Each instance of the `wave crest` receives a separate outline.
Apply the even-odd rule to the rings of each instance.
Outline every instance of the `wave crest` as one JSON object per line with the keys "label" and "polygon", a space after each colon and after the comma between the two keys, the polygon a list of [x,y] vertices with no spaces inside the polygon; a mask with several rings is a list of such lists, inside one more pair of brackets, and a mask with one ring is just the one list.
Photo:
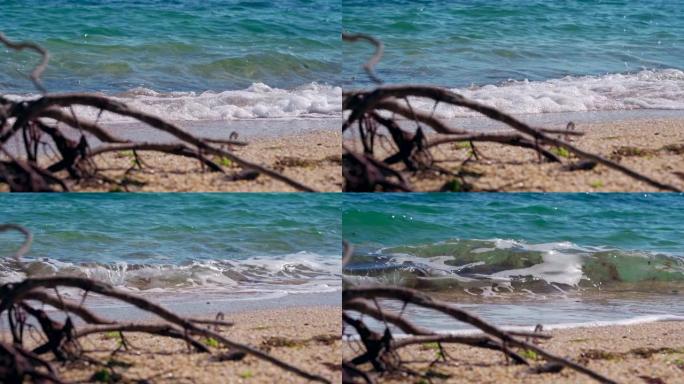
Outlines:
{"label": "wave crest", "polygon": [[324,286],[328,289],[336,289],[339,285],[339,261],[333,258],[305,252],[277,257],[257,257],[241,260],[224,260],[190,261],[178,265],[172,264],[131,264],[123,262],[111,263],[69,263],[46,258],[30,260],[22,263],[25,273],[16,261],[6,259],[0,262],[0,284],[17,281],[26,277],[69,276],[85,277],[108,283],[118,287],[140,291],[183,291],[194,288],[207,289],[225,289],[230,287],[231,292],[258,288],[265,290],[274,289],[306,292],[315,291]]}
{"label": "wave crest", "polygon": [[[221,92],[209,91],[199,93],[195,92],[176,92],[162,93],[146,88],[139,87],[111,96],[116,100],[120,101],[135,109],[174,121],[215,121],[266,118],[328,118],[341,116],[342,91],[340,87],[314,83],[307,84],[290,90],[274,88],[262,83],[255,83],[243,90],[230,90]],[[107,123],[131,123],[133,119],[106,112],[100,114],[99,110],[88,107],[75,107],[76,112],[79,117]],[[22,99],[27,97],[12,95],[13,99]]]}
{"label": "wave crest", "polygon": [[[474,86],[467,88],[457,88],[452,90],[468,98],[513,114],[528,114],[574,112],[607,111],[645,109],[660,109],[671,110],[684,109],[684,72],[676,69],[662,69],[658,70],[645,70],[631,74],[608,74],[600,76],[571,76],[543,81],[510,81],[497,85]],[[479,114],[463,108],[440,104],[435,111],[436,116],[444,118],[473,117]],[[412,101],[413,106],[429,111],[433,109],[433,102],[417,99]]]}
{"label": "wave crest", "polygon": [[542,292],[565,291],[569,289],[598,289],[609,290],[650,284],[652,289],[671,289],[673,285],[684,286],[684,257],[641,251],[629,251],[599,247],[584,247],[568,242],[533,244],[507,239],[489,240],[456,240],[430,244],[386,248],[364,255],[355,255],[351,263],[344,268],[352,280],[362,280],[431,289],[456,291],[461,290],[467,293],[490,294],[497,292]]}

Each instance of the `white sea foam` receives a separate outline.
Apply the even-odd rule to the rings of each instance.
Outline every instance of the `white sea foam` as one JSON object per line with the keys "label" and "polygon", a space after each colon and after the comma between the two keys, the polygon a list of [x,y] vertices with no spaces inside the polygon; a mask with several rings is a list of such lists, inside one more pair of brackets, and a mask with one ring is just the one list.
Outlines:
{"label": "white sea foam", "polygon": [[545,292],[551,289],[564,293],[566,289],[593,287],[607,289],[607,284],[633,283],[663,281],[684,281],[684,260],[680,255],[624,250],[598,246],[583,246],[567,241],[540,243],[528,243],[520,240],[495,238],[487,240],[452,240],[422,245],[404,246],[396,250],[392,248],[383,248],[376,253],[381,259],[372,276],[355,278],[363,278],[377,282],[390,282],[400,285],[417,283],[423,286],[447,288],[460,287],[467,293],[476,288],[484,292],[491,287],[496,291],[521,291],[526,289],[538,292]]}
{"label": "white sea foam", "polygon": [[[256,83],[243,90],[229,90],[221,92],[209,91],[199,93],[195,92],[178,92],[162,93],[146,88],[136,88],[124,93],[111,95],[115,99],[125,103],[132,108],[174,121],[196,121],[209,120],[213,121],[266,118],[321,118],[341,116],[341,105],[342,91],[340,87],[313,83],[307,84],[290,90],[274,88],[262,83]],[[77,107],[76,112],[79,117],[106,122],[132,122],[132,119],[105,112],[100,115],[100,110],[87,107]],[[34,98],[37,96],[22,96],[12,95],[13,99]]]}
{"label": "white sea foam", "polygon": [[[659,70],[645,70],[631,74],[609,74],[598,76],[565,77],[543,81],[510,81],[497,85],[474,86],[467,88],[457,88],[452,90],[468,98],[512,114],[529,114],[571,112],[630,110],[639,109],[660,109],[673,110],[684,109],[684,72],[676,69],[663,69]],[[442,103],[435,110],[435,116],[447,118],[478,116],[478,114],[464,108],[449,106]],[[432,111],[434,102],[414,98],[411,106],[428,111]]]}
{"label": "white sea foam", "polygon": [[28,276],[74,276],[90,278],[108,283],[120,288],[134,291],[157,292],[185,291],[195,289],[218,289],[233,292],[257,291],[264,292],[284,291],[290,293],[327,292],[340,290],[340,260],[334,257],[305,252],[278,256],[257,256],[240,260],[221,260],[193,261],[180,264],[131,264],[123,262],[109,263],[70,263],[47,258],[28,260],[22,264],[24,272],[16,262],[4,260],[0,265],[0,284],[18,281]]}

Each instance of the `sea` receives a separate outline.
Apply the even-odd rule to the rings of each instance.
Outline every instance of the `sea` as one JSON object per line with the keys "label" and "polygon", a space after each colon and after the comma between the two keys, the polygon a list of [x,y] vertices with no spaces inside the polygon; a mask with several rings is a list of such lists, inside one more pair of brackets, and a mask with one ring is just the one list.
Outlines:
{"label": "sea", "polygon": [[[623,119],[642,117],[636,111],[661,111],[669,118],[675,110],[681,118],[684,102],[684,0],[579,0],[555,1],[533,0],[462,0],[444,1],[422,0],[397,0],[377,1],[343,0],[343,30],[350,33],[365,33],[380,39],[385,45],[385,54],[376,68],[378,76],[388,84],[416,83],[443,86],[483,103],[513,114],[526,115],[575,113],[582,112],[624,111]],[[375,49],[365,42],[343,44],[342,80],[344,88],[368,88],[373,86],[361,67]],[[474,112],[441,104],[433,112],[443,118],[465,118],[475,116]],[[413,107],[431,111],[435,107],[432,101],[414,100]]]}
{"label": "sea", "polygon": [[[444,86],[476,100],[513,114],[528,115],[625,111],[623,118],[645,117],[633,111],[661,112],[665,117],[684,116],[684,0],[573,0],[563,1],[523,0],[457,0],[451,1],[417,0],[359,1],[304,0],[262,1],[232,0],[143,1],[123,0],[4,0],[0,5],[0,30],[11,39],[33,41],[47,48],[53,56],[43,81],[49,92],[87,91],[104,93],[122,100],[136,108],[174,121],[207,122],[253,119],[337,119],[341,117],[342,89],[368,88],[373,85],[360,67],[373,51],[367,43],[341,43],[340,32],[365,33],[381,39],[385,46],[385,55],[377,67],[378,75],[388,84],[423,83]],[[0,93],[23,97],[37,94],[27,75],[38,59],[32,52],[16,52],[0,48]],[[437,106],[434,113],[441,118],[470,118],[476,113],[442,104]],[[85,108],[79,115],[106,123],[132,122],[126,118]],[[413,107],[432,111],[433,103],[417,99]]]}
{"label": "sea", "polygon": [[[380,283],[418,289],[467,309],[501,326],[521,327],[542,324],[547,328],[583,325],[611,324],[684,318],[684,239],[681,224],[684,220],[684,196],[680,194],[650,194],[475,193],[471,194],[345,194],[343,206],[343,238],[354,246],[353,258],[344,268],[344,276],[349,282],[362,285]],[[410,305],[404,312],[420,324],[443,331],[451,331],[467,328],[453,320]],[[388,302],[389,308],[401,310],[400,303]]]}
{"label": "sea", "polygon": [[[0,233],[0,284],[17,281],[27,276],[78,276],[91,278],[111,284],[118,288],[173,304],[221,301],[230,302],[269,300],[286,303],[294,297],[322,294],[339,299],[341,286],[341,203],[336,194],[258,193],[205,194],[199,193],[170,194],[166,193],[132,194],[85,193],[81,194],[3,194],[0,198],[0,222],[20,224],[32,232],[34,239],[30,252],[18,263],[7,256],[19,247],[23,238],[18,233],[8,232]],[[64,290],[61,294],[78,298],[80,293]]]}
{"label": "sea", "polygon": [[[252,1],[234,0],[135,1],[131,0],[3,0],[0,4],[0,31],[12,40],[36,42],[51,52],[50,64],[43,77],[44,86],[50,92],[98,92],[117,98],[140,110],[174,121],[228,121],[250,119],[312,119],[339,118],[341,106],[341,42],[340,37],[341,5],[339,1],[315,0]],[[25,98],[38,93],[27,76],[40,58],[33,52],[15,52],[2,47],[0,51],[0,93]],[[125,118],[84,108],[78,115],[106,123],[131,122]]]}

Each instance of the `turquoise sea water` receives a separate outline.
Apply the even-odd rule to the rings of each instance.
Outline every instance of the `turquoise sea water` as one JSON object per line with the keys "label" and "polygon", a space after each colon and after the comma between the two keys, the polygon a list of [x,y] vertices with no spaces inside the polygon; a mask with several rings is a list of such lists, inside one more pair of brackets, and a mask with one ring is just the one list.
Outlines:
{"label": "turquoise sea water", "polygon": [[[454,88],[465,95],[515,113],[528,113],[639,109],[684,109],[684,4],[681,0],[667,1],[621,1],[575,0],[566,1],[518,0],[489,1],[481,0],[431,1],[369,1],[343,0],[343,29],[349,32],[363,32],[379,38],[385,43],[385,55],[377,69],[379,76],[389,83],[427,83]],[[370,84],[360,66],[373,51],[371,46],[361,43],[344,43],[343,79],[345,87],[364,87]],[[466,111],[444,109],[438,112],[448,117],[466,116]]]}
{"label": "turquoise sea water", "polygon": [[[36,275],[62,274],[91,276],[125,288],[147,292],[186,291],[196,289],[219,291],[227,294],[251,292],[256,296],[261,293],[331,292],[339,288],[341,226],[339,200],[331,193],[308,196],[297,194],[189,194],[71,194],[57,195],[41,194],[0,196],[0,222],[21,224],[31,230],[35,239],[27,260],[30,273]],[[0,263],[0,284],[23,276],[15,262],[3,259]],[[0,251],[5,256],[18,246],[22,237],[12,233],[0,233]]]}
{"label": "turquoise sea water", "polygon": [[[273,87],[291,88],[314,82],[337,84],[340,65],[339,29],[341,13],[340,2],[322,0],[248,1],[235,0],[185,1],[135,1],[7,0],[0,4],[0,30],[13,39],[34,41],[43,45],[52,52],[53,60],[45,78],[47,88],[54,91],[79,90],[123,92],[136,87],[143,87],[162,92],[242,89],[258,81]],[[0,62],[0,88],[33,92],[31,84],[16,74],[14,68],[27,72],[34,60],[30,54],[9,54],[3,49],[3,58]]]}
{"label": "turquoise sea water", "polygon": [[[457,302],[503,324],[512,325],[575,323],[624,320],[647,316],[653,318],[684,314],[684,239],[680,223],[684,222],[684,196],[677,194],[480,194],[344,195],[343,238],[356,246],[354,256],[343,272],[349,280],[361,283],[381,282],[429,291],[438,297]],[[410,312],[426,325],[447,329],[456,325],[447,319],[413,308]]]}
{"label": "turquoise sea water", "polygon": [[[340,88],[341,50],[340,33],[341,5],[339,1],[315,0],[251,1],[241,0],[139,1],[7,0],[0,2],[0,29],[9,39],[35,41],[50,51],[52,58],[43,78],[45,87],[51,92],[81,91],[102,92],[119,97],[136,108],[175,120],[226,120],[250,118],[334,117],[340,114]],[[19,95],[37,93],[27,75],[39,59],[33,53],[9,51],[3,47],[0,51],[0,93]],[[103,116],[105,122],[112,117]]]}

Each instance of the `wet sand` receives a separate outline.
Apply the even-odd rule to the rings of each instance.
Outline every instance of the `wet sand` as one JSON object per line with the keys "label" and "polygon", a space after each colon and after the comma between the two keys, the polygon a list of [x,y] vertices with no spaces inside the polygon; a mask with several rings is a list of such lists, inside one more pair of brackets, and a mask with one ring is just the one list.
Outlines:
{"label": "wet sand", "polygon": [[[684,383],[684,321],[668,321],[619,326],[590,327],[553,330],[549,332],[554,338],[538,342],[540,346],[555,354],[573,359],[621,383]],[[537,374],[530,372],[529,367],[508,365],[503,353],[457,345],[445,345],[446,353],[453,358],[450,362],[428,365],[436,359],[438,349],[432,344],[410,346],[400,350],[400,357],[406,361],[416,361],[406,366],[423,373],[429,370],[433,376],[432,382],[519,383],[595,383],[592,379],[566,368],[558,373]],[[420,378],[397,374],[378,379],[379,383],[421,382]],[[344,343],[343,352],[347,359],[356,355],[351,349],[350,343]]]}
{"label": "wet sand", "polygon": [[[306,381],[273,365],[249,356],[239,361],[217,361],[208,354],[200,353],[189,353],[185,343],[165,338],[126,332],[126,341],[131,347],[128,351],[122,350],[112,355],[112,351],[116,350],[120,340],[116,334],[92,335],[80,342],[89,355],[114,366],[113,371],[130,382],[141,380],[152,383],[270,383],[274,382],[291,383],[302,383]],[[305,306],[276,309],[267,309],[226,314],[226,320],[236,322],[233,327],[223,329],[221,333],[230,339],[256,347],[309,372],[319,374],[334,382],[341,382],[340,359],[341,353],[340,348],[341,310],[339,306]],[[73,382],[89,381],[103,367],[82,363],[56,364],[62,379]]]}
{"label": "wet sand", "polygon": [[[481,191],[592,192],[636,192],[657,191],[659,190],[600,164],[590,170],[569,171],[565,165],[579,161],[574,155],[560,154],[564,164],[552,163],[539,163],[537,153],[531,150],[491,143],[476,143],[475,146],[481,156],[479,160],[472,158],[470,146],[461,143],[441,145],[431,151],[438,165],[451,171],[462,173],[470,190]],[[684,169],[681,165],[684,158],[684,118],[642,118],[633,120],[591,123],[581,122],[576,124],[576,129],[585,132],[584,136],[571,139],[573,143],[580,148],[609,158],[659,181],[684,189]],[[462,189],[462,182],[455,186],[451,182],[455,178],[431,172],[420,172],[409,176],[410,183],[416,190],[427,191]],[[562,128],[562,126],[554,126],[550,128]]]}

